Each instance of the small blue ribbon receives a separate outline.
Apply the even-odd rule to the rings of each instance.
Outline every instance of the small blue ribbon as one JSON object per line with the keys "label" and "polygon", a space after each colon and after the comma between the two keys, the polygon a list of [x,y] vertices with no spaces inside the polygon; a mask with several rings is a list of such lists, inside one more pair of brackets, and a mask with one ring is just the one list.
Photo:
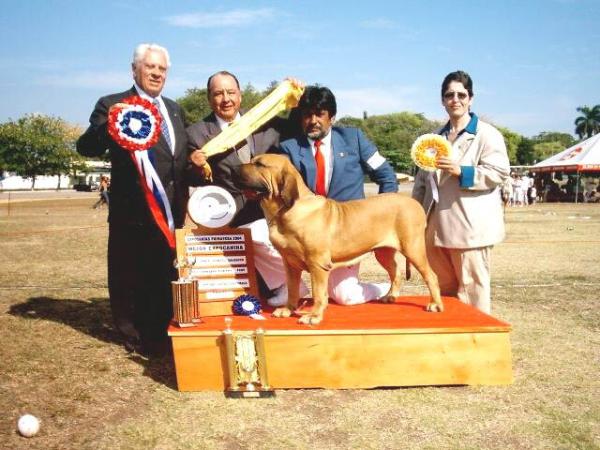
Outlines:
{"label": "small blue ribbon", "polygon": [[245,294],[240,296],[234,301],[233,306],[233,311],[235,315],[249,316],[253,314],[257,314],[261,311],[261,307],[259,299],[249,294]]}

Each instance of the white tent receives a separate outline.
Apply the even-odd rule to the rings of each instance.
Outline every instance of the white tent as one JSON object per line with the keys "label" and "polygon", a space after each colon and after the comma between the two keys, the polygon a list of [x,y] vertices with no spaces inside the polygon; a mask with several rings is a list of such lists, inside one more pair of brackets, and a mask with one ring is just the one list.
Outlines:
{"label": "white tent", "polygon": [[555,172],[559,171],[572,173],[589,172],[600,172],[600,133],[599,133],[553,156],[534,165],[530,170],[534,172]]}
{"label": "white tent", "polygon": [[574,200],[576,204],[579,196],[579,180],[581,173],[600,173],[600,133],[599,133],[555,155],[532,166],[530,170],[535,173],[548,172],[561,172],[565,173],[576,174],[576,187]]}

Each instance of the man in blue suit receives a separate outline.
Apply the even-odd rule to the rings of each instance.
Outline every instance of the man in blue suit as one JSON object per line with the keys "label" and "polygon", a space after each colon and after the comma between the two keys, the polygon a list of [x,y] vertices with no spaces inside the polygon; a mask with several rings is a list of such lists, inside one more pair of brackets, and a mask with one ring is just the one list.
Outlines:
{"label": "man in blue suit", "polygon": [[[379,185],[379,193],[398,191],[396,176],[391,165],[378,151],[374,144],[369,141],[359,129],[350,127],[346,128],[333,126],[337,110],[336,100],[333,94],[328,88],[319,86],[308,86],[301,98],[298,107],[303,134],[280,143],[280,151],[289,157],[302,176],[309,188],[315,193],[337,201],[344,201],[364,198],[364,175],[368,175],[371,180]],[[362,283],[358,281],[359,263],[351,266],[332,270],[329,279],[329,297],[338,303],[350,305],[362,303],[379,298],[389,291],[389,283]],[[370,229],[363,232],[369,233]]]}

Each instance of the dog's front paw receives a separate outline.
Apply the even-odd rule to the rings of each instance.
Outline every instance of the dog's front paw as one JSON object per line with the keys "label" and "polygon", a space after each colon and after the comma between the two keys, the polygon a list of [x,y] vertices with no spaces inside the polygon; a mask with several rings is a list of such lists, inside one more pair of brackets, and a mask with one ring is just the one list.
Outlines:
{"label": "dog's front paw", "polygon": [[279,307],[274,310],[272,314],[273,317],[282,318],[286,318],[291,316],[292,314],[292,310],[287,307]]}
{"label": "dog's front paw", "polygon": [[319,324],[322,320],[322,315],[318,314],[309,313],[309,314],[304,315],[299,318],[298,323],[308,325],[315,325]]}
{"label": "dog's front paw", "polygon": [[442,304],[438,304],[434,302],[430,302],[426,307],[426,311],[431,312],[443,312],[444,309]]}
{"label": "dog's front paw", "polygon": [[378,300],[383,303],[395,303],[396,299],[396,297],[392,295],[387,294],[379,298]]}

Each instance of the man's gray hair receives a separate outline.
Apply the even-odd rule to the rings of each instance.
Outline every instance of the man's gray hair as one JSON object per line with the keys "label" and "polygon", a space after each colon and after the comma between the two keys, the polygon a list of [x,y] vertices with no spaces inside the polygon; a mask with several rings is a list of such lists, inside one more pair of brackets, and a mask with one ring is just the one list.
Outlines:
{"label": "man's gray hair", "polygon": [[144,59],[145,55],[148,51],[155,51],[162,52],[165,56],[167,64],[167,67],[170,67],[170,58],[167,49],[157,44],[149,43],[142,43],[137,46],[134,51],[133,60],[133,64],[136,65],[140,61]]}

